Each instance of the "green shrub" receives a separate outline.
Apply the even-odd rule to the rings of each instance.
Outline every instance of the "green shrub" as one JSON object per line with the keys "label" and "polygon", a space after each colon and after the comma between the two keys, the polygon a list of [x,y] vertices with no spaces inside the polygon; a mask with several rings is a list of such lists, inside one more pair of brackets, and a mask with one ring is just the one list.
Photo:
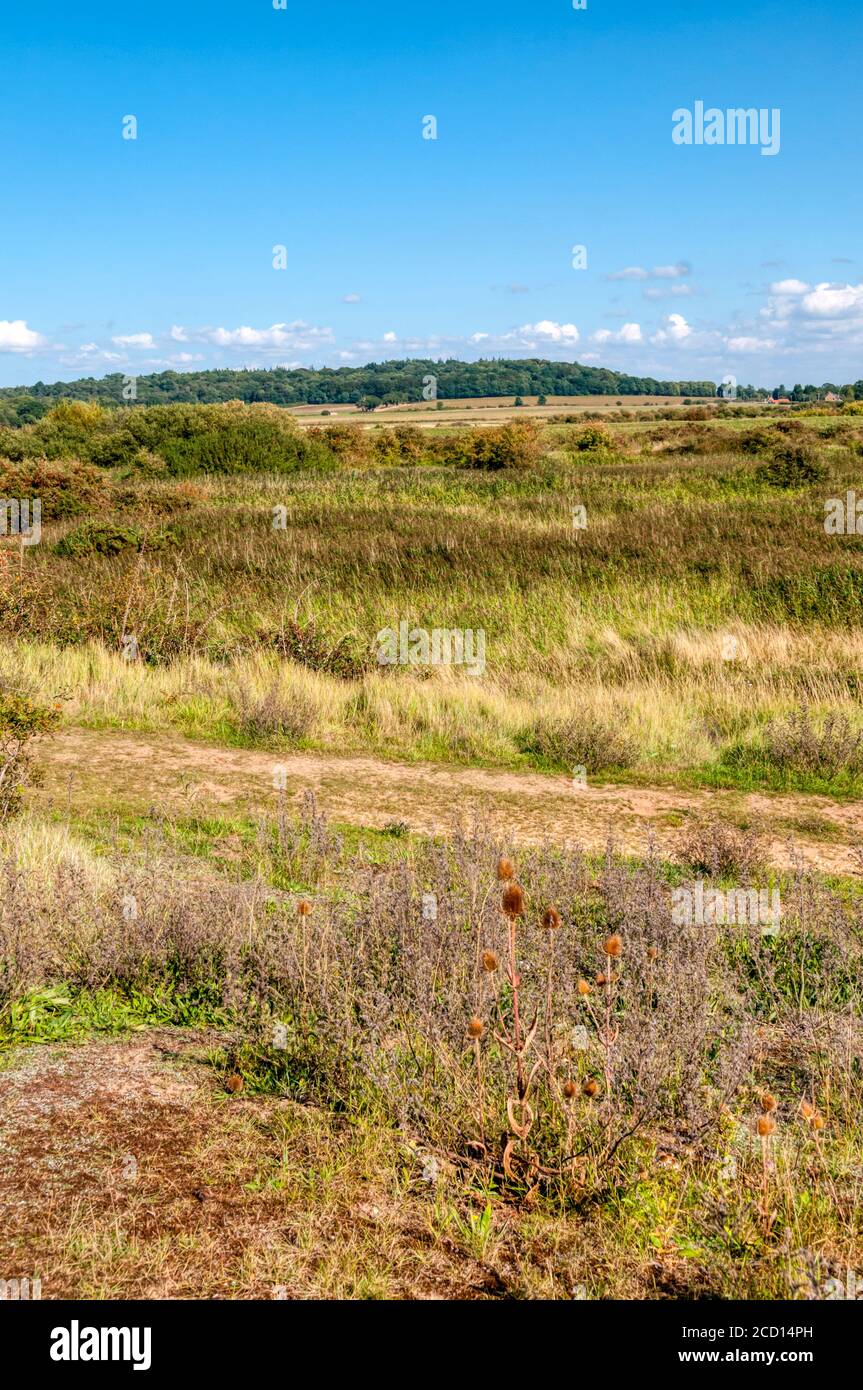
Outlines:
{"label": "green shrub", "polygon": [[108,521],[95,521],[91,520],[74,529],[61,538],[54,547],[55,553],[66,558],[74,558],[95,554],[111,557],[130,549],[159,550],[176,543],[176,534],[169,528],[147,532],[138,528]]}
{"label": "green shrub", "polygon": [[131,431],[126,429],[122,429],[98,438],[91,447],[89,454],[90,461],[100,467],[127,467],[137,460],[142,452],[140,444]]}
{"label": "green shrub", "polygon": [[313,622],[303,625],[296,621],[289,621],[274,633],[265,634],[263,639],[266,645],[278,652],[280,656],[310,669],[346,679],[360,679],[371,666],[370,656],[360,653],[346,636],[333,643],[322,636]]}
{"label": "green shrub", "polygon": [[110,493],[109,483],[99,469],[87,463],[55,461],[40,458],[13,463],[0,458],[0,496],[40,499],[43,521],[61,519],[104,507]]}
{"label": "green shrub", "polygon": [[436,461],[458,467],[497,470],[509,468],[529,468],[537,464],[541,457],[544,437],[541,425],[530,418],[497,426],[465,430],[456,435],[433,437],[429,443],[430,453]]}
{"label": "green shrub", "polygon": [[19,811],[24,789],[38,780],[39,770],[34,763],[32,752],[34,741],[56,729],[60,718],[59,709],[38,705],[25,696],[0,691],[0,825]]}
{"label": "green shrub", "polygon": [[337,423],[322,427],[314,426],[309,429],[307,439],[311,445],[315,445],[348,467],[359,467],[369,462],[372,456],[371,436],[361,425],[348,423]]}
{"label": "green shrub", "polygon": [[749,456],[764,457],[770,454],[775,442],[775,435],[765,428],[755,428],[743,431],[737,438],[739,451]]}
{"label": "green shrub", "polygon": [[427,434],[418,427],[404,424],[374,432],[371,442],[372,451],[376,461],[387,464],[408,465],[418,463],[427,451]]}
{"label": "green shrub", "polygon": [[611,436],[602,427],[590,425],[570,437],[568,441],[568,448],[577,453],[582,453],[613,450],[613,442]]}
{"label": "green shrub", "polygon": [[786,489],[801,487],[823,480],[829,474],[826,465],[821,462],[815,449],[810,443],[791,439],[776,445],[770,458],[758,466],[755,475],[758,481],[774,487]]}

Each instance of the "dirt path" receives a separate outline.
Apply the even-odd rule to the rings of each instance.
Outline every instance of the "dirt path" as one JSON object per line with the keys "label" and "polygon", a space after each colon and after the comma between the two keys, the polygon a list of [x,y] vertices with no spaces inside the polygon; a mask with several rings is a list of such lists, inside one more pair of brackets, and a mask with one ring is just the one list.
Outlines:
{"label": "dirt path", "polygon": [[57,804],[145,812],[154,807],[174,815],[217,810],[258,812],[274,804],[274,768],[284,767],[289,795],[297,799],[310,788],[331,819],[378,829],[399,821],[420,832],[446,832],[458,818],[469,819],[478,813],[514,842],[576,841],[593,850],[602,847],[610,831],[626,850],[642,852],[652,830],[664,851],[674,847],[686,814],[713,812],[732,821],[761,821],[770,842],[773,863],[788,864],[793,845],[806,861],[830,873],[861,873],[854,851],[863,844],[863,803],[840,804],[819,796],[750,794],[609,785],[574,788],[568,777],[386,762],[372,758],[298,753],[273,754],[201,744],[177,737],[67,729],[39,750],[46,779],[39,797]]}

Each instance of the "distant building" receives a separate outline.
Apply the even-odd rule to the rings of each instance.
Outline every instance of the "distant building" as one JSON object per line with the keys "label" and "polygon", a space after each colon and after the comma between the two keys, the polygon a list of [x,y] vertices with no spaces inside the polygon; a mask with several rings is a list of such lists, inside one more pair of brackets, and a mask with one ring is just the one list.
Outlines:
{"label": "distant building", "polygon": [[825,396],[825,401],[829,403],[842,403],[842,398],[839,394],[832,392],[828,392]]}

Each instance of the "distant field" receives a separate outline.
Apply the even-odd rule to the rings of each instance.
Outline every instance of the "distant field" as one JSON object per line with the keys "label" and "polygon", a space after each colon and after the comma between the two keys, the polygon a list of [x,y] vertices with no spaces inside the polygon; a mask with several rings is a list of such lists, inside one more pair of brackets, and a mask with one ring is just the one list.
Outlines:
{"label": "distant field", "polygon": [[559,414],[569,412],[582,413],[597,412],[603,414],[623,409],[636,411],[645,409],[676,408],[689,404],[712,406],[714,401],[679,397],[586,395],[565,397],[548,396],[545,405],[539,406],[537,396],[522,396],[524,404],[516,408],[515,397],[474,398],[442,401],[439,408],[436,402],[421,402],[380,407],[373,412],[366,412],[353,405],[304,405],[287,408],[301,421],[331,417],[355,419],[369,427],[395,419],[428,427],[458,424],[498,424],[503,420],[527,417],[548,420]]}

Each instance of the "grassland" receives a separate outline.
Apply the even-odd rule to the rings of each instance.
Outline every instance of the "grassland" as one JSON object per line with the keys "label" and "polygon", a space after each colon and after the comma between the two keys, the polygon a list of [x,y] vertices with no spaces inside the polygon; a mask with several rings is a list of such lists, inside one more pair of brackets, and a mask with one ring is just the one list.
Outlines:
{"label": "grassland", "polygon": [[[0,663],[4,679],[58,695],[73,721],[143,729],[168,726],[193,737],[271,747],[367,750],[385,756],[506,767],[568,768],[637,780],[857,794],[860,775],[852,738],[859,725],[863,556],[860,536],[824,534],[825,499],[844,496],[859,478],[862,428],[854,416],[797,418],[776,424],[742,412],[727,419],[549,426],[530,440],[530,460],[515,467],[467,467],[430,458],[420,437],[342,426],[319,428],[312,459],[274,474],[251,470],[173,477],[149,455],[123,467],[25,459],[7,466],[3,488],[43,485],[43,542],[10,564],[0,588],[0,618],[6,635]],[[380,669],[375,635],[403,620],[422,629],[483,629],[487,664],[481,680],[451,666]],[[817,472],[778,486],[759,454],[779,445],[817,456]],[[805,706],[816,728],[809,756],[778,755],[784,722]],[[850,724],[849,748],[837,757],[818,753],[818,731],[830,714]],[[461,457],[463,432],[443,429],[437,447]],[[141,661],[125,661],[127,637],[134,636]],[[173,444],[164,451],[186,472]]]}
{"label": "grassland", "polygon": [[[539,774],[583,772],[589,782],[778,795],[788,830],[827,844],[839,833],[815,793],[840,808],[863,787],[861,537],[825,533],[825,502],[859,485],[863,423],[853,411],[775,416],[753,408],[657,406],[555,409],[532,421],[514,407],[474,429],[431,409],[418,420],[299,418],[271,407],[59,408],[30,427],[0,430],[0,494],[42,499],[40,544],[0,543],[0,731],[9,787],[0,817],[0,1040],[7,1066],[0,1129],[24,1193],[4,1236],[9,1251],[56,1296],[521,1297],[806,1297],[861,1265],[863,903],[858,873],[826,875],[791,858],[779,866],[750,824],[692,817],[673,847],[576,846],[549,832],[540,845],[458,816],[439,832],[412,828],[408,811],[374,833],[283,791],[221,805],[172,801],[120,759],[103,797],[96,777],[63,780],[44,748],[56,724],[91,737],[175,732],[210,748],[345,757]],[[676,922],[671,893],[696,875],[714,886],[780,889],[783,929]],[[484,630],[486,670],[377,664],[377,633],[403,620],[416,627]],[[28,1153],[50,1152],[58,1176],[45,1186],[27,1176]],[[72,1141],[57,1118],[75,1112],[83,1138]],[[131,1154],[141,1185],[117,1176]]]}

